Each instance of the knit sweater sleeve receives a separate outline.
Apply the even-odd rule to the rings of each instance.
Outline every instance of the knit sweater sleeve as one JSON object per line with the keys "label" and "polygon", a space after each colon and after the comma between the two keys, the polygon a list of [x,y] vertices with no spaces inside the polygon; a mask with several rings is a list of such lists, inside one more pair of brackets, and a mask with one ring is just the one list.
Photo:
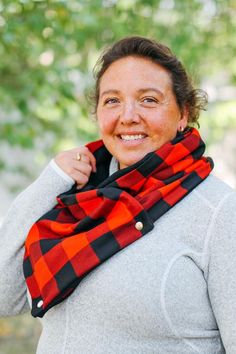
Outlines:
{"label": "knit sweater sleeve", "polygon": [[35,221],[46,212],[52,208],[56,203],[56,196],[61,193],[71,188],[73,181],[68,178],[63,178],[62,174],[57,171],[50,163],[36,180],[14,200],[0,229],[0,316],[9,316],[18,314],[24,312],[29,309],[26,293],[26,286],[23,273],[24,242],[30,228]]}
{"label": "knit sweater sleeve", "polygon": [[212,220],[211,239],[209,245],[209,262],[208,285],[209,295],[211,303],[220,332],[221,337],[227,354],[236,354],[236,269],[236,193],[234,192],[225,197],[218,207]]}

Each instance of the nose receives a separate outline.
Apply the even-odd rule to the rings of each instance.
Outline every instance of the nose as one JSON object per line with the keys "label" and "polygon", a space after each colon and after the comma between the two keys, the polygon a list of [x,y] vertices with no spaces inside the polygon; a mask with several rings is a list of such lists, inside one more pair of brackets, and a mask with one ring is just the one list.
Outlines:
{"label": "nose", "polygon": [[140,119],[140,117],[135,106],[135,102],[125,102],[123,106],[121,111],[120,118],[120,122],[124,124],[126,124],[139,123]]}

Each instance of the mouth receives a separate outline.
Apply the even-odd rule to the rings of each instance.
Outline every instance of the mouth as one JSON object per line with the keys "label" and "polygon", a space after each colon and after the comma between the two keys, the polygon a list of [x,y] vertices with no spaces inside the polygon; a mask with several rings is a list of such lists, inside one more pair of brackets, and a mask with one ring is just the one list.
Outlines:
{"label": "mouth", "polygon": [[122,134],[118,135],[121,140],[124,141],[136,141],[144,139],[147,135],[143,134]]}

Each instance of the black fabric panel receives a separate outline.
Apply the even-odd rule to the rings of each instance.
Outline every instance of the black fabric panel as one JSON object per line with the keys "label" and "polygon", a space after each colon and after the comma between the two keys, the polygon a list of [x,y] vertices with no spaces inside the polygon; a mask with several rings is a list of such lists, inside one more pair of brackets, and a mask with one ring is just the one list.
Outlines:
{"label": "black fabric panel", "polygon": [[52,248],[62,241],[63,240],[57,239],[43,239],[39,241],[40,247],[43,255],[44,254],[45,254]]}
{"label": "black fabric panel", "polygon": [[101,261],[103,261],[105,260],[117,252],[121,249],[112,232],[109,232],[105,234],[92,242],[91,241],[91,246]]}
{"label": "black fabric panel", "polygon": [[66,286],[72,282],[77,278],[77,275],[74,270],[70,262],[67,262],[57,273],[54,277],[57,283],[58,287],[61,291],[65,290]]}

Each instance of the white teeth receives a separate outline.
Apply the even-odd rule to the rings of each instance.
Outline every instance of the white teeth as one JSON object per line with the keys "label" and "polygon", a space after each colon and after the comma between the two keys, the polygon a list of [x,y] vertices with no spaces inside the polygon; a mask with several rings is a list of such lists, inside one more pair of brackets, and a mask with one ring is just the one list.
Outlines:
{"label": "white teeth", "polygon": [[146,136],[145,135],[139,134],[137,135],[121,135],[121,139],[124,140],[135,140],[142,139]]}

